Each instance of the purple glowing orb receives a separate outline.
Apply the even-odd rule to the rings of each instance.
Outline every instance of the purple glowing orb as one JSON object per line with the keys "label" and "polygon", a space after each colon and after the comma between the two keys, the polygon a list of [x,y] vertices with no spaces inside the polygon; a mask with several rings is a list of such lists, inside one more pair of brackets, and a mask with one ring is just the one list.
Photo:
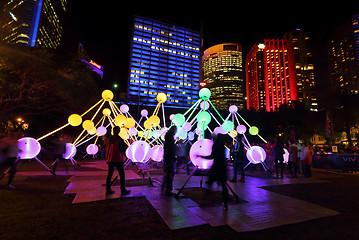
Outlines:
{"label": "purple glowing orb", "polygon": [[264,149],[258,146],[251,146],[247,151],[246,155],[249,161],[254,164],[257,164],[265,161],[266,157],[266,154]]}
{"label": "purple glowing orb", "polygon": [[204,156],[208,156],[211,154],[212,150],[213,141],[209,139],[203,139],[196,141],[192,146],[190,150],[190,158],[193,164],[199,168],[202,169],[208,169],[211,167],[213,163],[213,159],[206,159],[201,157]]}
{"label": "purple glowing orb", "polygon": [[36,139],[29,137],[25,137],[18,140],[18,147],[20,151],[18,154],[18,158],[23,159],[31,159],[36,157],[39,153],[41,149],[41,145],[40,144]]}

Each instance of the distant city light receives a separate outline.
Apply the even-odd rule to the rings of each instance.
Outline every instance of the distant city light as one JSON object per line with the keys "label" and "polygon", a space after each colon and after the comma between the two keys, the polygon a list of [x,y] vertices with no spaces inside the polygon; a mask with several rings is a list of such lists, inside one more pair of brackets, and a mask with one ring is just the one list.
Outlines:
{"label": "distant city light", "polygon": [[203,87],[207,85],[207,83],[205,82],[200,82],[200,86]]}
{"label": "distant city light", "polygon": [[9,12],[9,13],[13,20],[17,21],[18,20],[15,15],[11,12]]}
{"label": "distant city light", "polygon": [[260,49],[264,49],[265,48],[265,44],[261,43],[259,44],[258,45],[259,50]]}

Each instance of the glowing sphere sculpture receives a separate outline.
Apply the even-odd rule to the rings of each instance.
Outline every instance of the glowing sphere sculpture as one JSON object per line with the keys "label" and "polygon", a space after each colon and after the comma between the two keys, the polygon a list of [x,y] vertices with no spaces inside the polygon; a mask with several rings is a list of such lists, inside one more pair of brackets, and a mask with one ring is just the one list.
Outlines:
{"label": "glowing sphere sculpture", "polygon": [[287,149],[285,148],[283,148],[284,152],[283,156],[284,160],[284,164],[285,162],[287,164],[289,160],[289,153]]}
{"label": "glowing sphere sculpture", "polygon": [[117,117],[116,115],[115,121],[116,125],[120,127],[124,127],[126,125],[127,121],[127,119],[125,115],[118,115]]}
{"label": "glowing sphere sculpture", "polygon": [[155,145],[152,149],[151,159],[157,162],[159,162],[163,160],[163,155],[164,153],[163,146],[159,145]]}
{"label": "glowing sphere sculpture", "polygon": [[71,114],[73,115],[70,115],[68,119],[68,123],[72,126],[79,126],[82,122],[82,117],[80,115],[76,114]]}
{"label": "glowing sphere sculpture", "polygon": [[109,90],[104,90],[102,93],[102,98],[106,101],[112,100],[114,96],[113,92]]}
{"label": "glowing sphere sculpture", "polygon": [[204,111],[202,111],[197,115],[197,119],[198,123],[204,124],[208,124],[207,125],[211,122],[211,116],[208,112]]}
{"label": "glowing sphere sculpture", "polygon": [[66,143],[66,152],[62,155],[64,159],[68,159],[73,158],[77,151],[76,147],[74,147],[76,146],[70,143]]}
{"label": "glowing sphere sculpture", "polygon": [[142,109],[144,110],[141,110],[141,116],[146,117],[148,115],[148,111],[146,109]]}
{"label": "glowing sphere sculpture", "polygon": [[160,119],[157,115],[153,115],[149,117],[148,121],[150,121],[151,126],[154,127],[158,126],[160,123]]}
{"label": "glowing sphere sculpture", "polygon": [[235,105],[231,105],[229,108],[229,112],[233,114],[237,112],[238,111],[238,107]]}
{"label": "glowing sphere sculpture", "polygon": [[172,119],[172,121],[177,127],[181,127],[185,122],[185,116],[184,118],[183,114],[178,113],[174,115]]}
{"label": "glowing sphere sculpture", "polygon": [[259,131],[257,127],[255,126],[251,126],[249,129],[249,133],[252,135],[257,135]]}
{"label": "glowing sphere sculpture", "polygon": [[110,116],[111,112],[111,110],[107,108],[106,108],[104,109],[103,109],[102,113],[104,114],[102,115],[109,116]]}
{"label": "glowing sphere sculpture", "polygon": [[85,120],[82,124],[82,126],[84,129],[89,131],[90,130],[94,128],[94,124],[93,121],[89,120]]}
{"label": "glowing sphere sculpture", "polygon": [[266,157],[266,154],[264,149],[258,146],[253,146],[248,149],[246,154],[247,158],[251,163],[256,164],[260,163],[265,161]]}
{"label": "glowing sphere sculpture", "polygon": [[106,134],[107,132],[107,131],[106,127],[102,126],[101,126],[97,128],[97,135],[102,136]]}
{"label": "glowing sphere sculpture", "polygon": [[199,95],[200,99],[204,100],[208,100],[209,99],[211,95],[211,91],[207,88],[203,88],[199,91]]}
{"label": "glowing sphere sculpture", "polygon": [[166,94],[164,93],[159,93],[156,98],[159,103],[163,103],[166,102],[167,98]]}
{"label": "glowing sphere sculpture", "polygon": [[234,124],[233,122],[229,120],[225,120],[222,125],[223,130],[227,132],[231,132],[234,128]]}
{"label": "glowing sphere sculpture", "polygon": [[97,129],[95,127],[91,128],[93,129],[87,130],[88,134],[93,135],[97,133]]}
{"label": "glowing sphere sculpture", "polygon": [[130,112],[129,111],[129,106],[125,104],[124,104],[120,106],[120,111],[125,114],[126,113]]}
{"label": "glowing sphere sculpture", "polygon": [[136,123],[134,119],[132,118],[127,118],[127,121],[125,127],[128,128],[134,128]]}
{"label": "glowing sphere sculpture", "polygon": [[41,145],[40,144],[36,139],[29,137],[25,137],[18,140],[18,147],[20,151],[17,156],[21,159],[31,159],[36,157],[39,153],[41,149]]}
{"label": "glowing sphere sculpture", "polygon": [[246,126],[244,125],[238,125],[236,129],[239,134],[244,134],[246,131]]}
{"label": "glowing sphere sculpture", "polygon": [[86,150],[87,154],[91,155],[95,155],[98,151],[98,146],[95,144],[91,144],[87,146]]}
{"label": "glowing sphere sculpture", "polygon": [[131,144],[127,149],[126,152],[126,156],[134,162],[147,162],[150,158],[152,154],[152,150],[149,143],[145,141],[139,140],[141,141],[136,141]]}
{"label": "glowing sphere sculpture", "polygon": [[190,153],[190,158],[193,164],[199,168],[202,169],[208,169],[212,166],[213,162],[213,159],[207,159],[200,157],[203,156],[208,156],[210,155],[212,151],[213,141],[209,139],[201,139],[197,141],[191,146]]}

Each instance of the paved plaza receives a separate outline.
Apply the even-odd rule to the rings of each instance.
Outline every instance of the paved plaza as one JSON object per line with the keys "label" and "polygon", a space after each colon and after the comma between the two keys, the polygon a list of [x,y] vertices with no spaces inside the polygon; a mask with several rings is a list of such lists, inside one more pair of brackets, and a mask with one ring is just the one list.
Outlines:
{"label": "paved plaza", "polygon": [[[16,189],[10,190],[5,187],[6,179],[1,180],[0,194],[4,196],[14,194],[19,194],[24,197],[31,195],[31,191],[25,187],[44,189],[55,187],[56,182],[61,181],[56,187],[59,191],[52,190],[52,195],[59,199],[60,194],[67,199],[62,205],[63,208],[77,209],[95,204],[102,208],[117,203],[121,205],[142,201],[147,202],[141,206],[153,214],[151,219],[141,219],[145,221],[152,221],[156,220],[161,227],[167,226],[167,230],[155,237],[154,239],[165,237],[166,233],[175,238],[179,230],[184,237],[186,232],[196,233],[208,228],[215,232],[220,229],[225,228],[223,240],[239,234],[247,234],[246,236],[253,237],[266,231],[289,228],[298,225],[298,227],[312,222],[333,221],[343,214],[340,210],[344,206],[340,207],[316,200],[316,193],[311,200],[312,187],[324,189],[334,182],[340,182],[349,177],[359,182],[358,176],[324,171],[314,171],[314,177],[310,179],[300,178],[289,178],[279,179],[266,176],[262,170],[258,169],[249,171],[245,183],[229,183],[240,199],[230,198],[228,211],[223,210],[221,203],[221,187],[214,184],[209,191],[205,183],[200,187],[201,176],[193,176],[188,183],[178,199],[162,195],[160,189],[162,178],[161,169],[149,167],[154,186],[150,186],[147,173],[139,173],[140,169],[130,164],[126,169],[126,180],[127,188],[131,190],[131,194],[121,197],[119,183],[115,181],[113,188],[117,193],[105,196],[105,181],[107,173],[107,165],[104,160],[97,160],[89,159],[81,162],[82,167],[76,171],[71,168],[66,169],[60,166],[55,178],[35,163],[23,163],[14,182]],[[174,178],[174,192],[178,191],[188,177],[183,169]],[[126,224],[128,232],[122,232],[126,239],[132,239],[130,231],[134,231],[129,220]],[[43,183],[39,181],[34,186],[25,185],[31,183],[35,179],[47,179]],[[5,227],[0,232],[7,240],[6,235],[13,236],[14,233],[5,232]],[[136,210],[126,209],[126,212],[136,218]],[[293,236],[288,232],[284,235],[289,239],[296,239],[299,235]],[[0,201],[3,206],[10,203],[4,197]],[[6,218],[6,214],[12,215],[10,211],[4,212],[2,222]],[[152,238],[151,232],[139,236]],[[71,216],[62,216],[67,221],[71,221]],[[122,212],[112,212],[113,216],[119,216]],[[16,202],[11,204],[11,208],[17,209]],[[86,220],[78,216],[81,220],[86,225]],[[18,220],[22,219],[20,211],[18,216]],[[52,186],[46,181],[55,182]],[[139,227],[137,235],[142,231]],[[226,231],[231,232],[227,237]],[[14,228],[10,226],[9,231]],[[316,229],[322,231],[326,229]]]}

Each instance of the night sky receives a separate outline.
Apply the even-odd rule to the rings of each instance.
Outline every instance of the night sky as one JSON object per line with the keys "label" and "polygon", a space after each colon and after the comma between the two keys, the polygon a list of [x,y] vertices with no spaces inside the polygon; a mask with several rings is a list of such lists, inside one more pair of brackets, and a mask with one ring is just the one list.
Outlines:
{"label": "night sky", "polygon": [[157,20],[164,20],[186,28],[194,29],[199,31],[201,23],[203,24],[204,49],[219,43],[231,42],[243,44],[243,62],[248,51],[254,43],[262,41],[266,38],[282,38],[284,33],[293,29],[298,28],[312,33],[313,55],[316,78],[320,83],[326,82],[328,77],[326,45],[329,37],[335,27],[350,19],[352,14],[359,13],[359,5],[353,6],[353,2],[346,4],[342,1],[327,1],[323,6],[322,2],[308,1],[289,1],[283,2],[265,1],[269,4],[263,4],[258,1],[250,1],[251,3],[242,3],[242,1],[218,1],[214,4],[209,1],[205,2],[191,1],[173,1],[151,3],[149,0],[144,3],[136,1],[115,1],[105,0],[99,1],[73,0],[68,2],[67,20],[65,26],[64,34],[65,42],[81,42],[91,58],[104,67],[104,81],[110,85],[115,82],[122,83],[120,91],[125,91],[128,78],[129,59],[131,36],[131,30],[133,23],[133,14]]}

